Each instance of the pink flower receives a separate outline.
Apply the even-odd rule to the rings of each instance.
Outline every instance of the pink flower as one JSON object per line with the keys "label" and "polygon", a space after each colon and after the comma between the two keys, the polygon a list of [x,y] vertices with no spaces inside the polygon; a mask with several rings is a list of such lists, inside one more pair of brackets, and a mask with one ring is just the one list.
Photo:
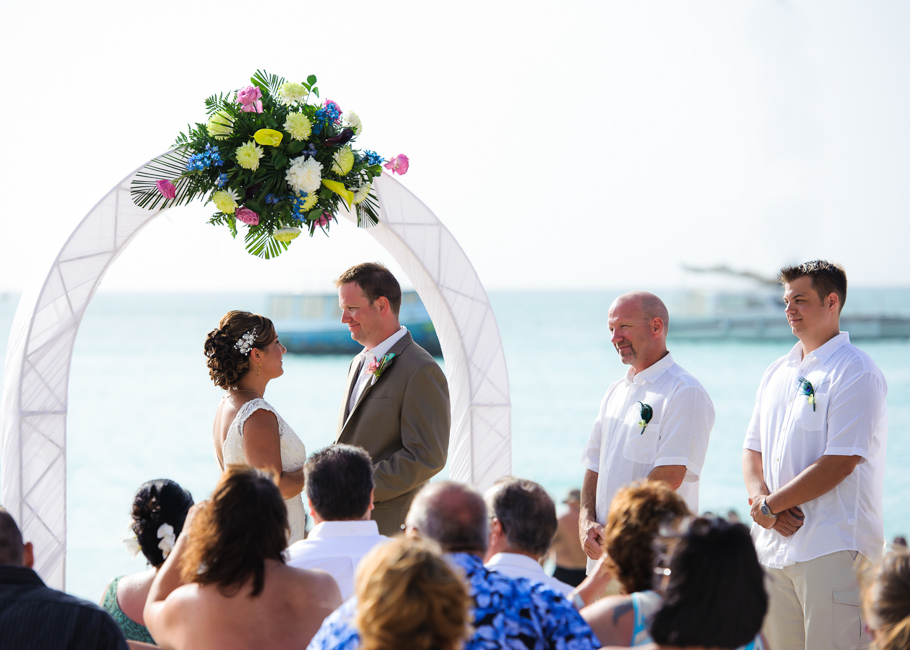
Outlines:
{"label": "pink flower", "polygon": [[374,361],[368,364],[365,370],[365,374],[375,374],[380,369],[380,364],[374,357]]}
{"label": "pink flower", "polygon": [[238,208],[235,213],[236,218],[249,225],[259,225],[259,215],[252,210],[246,207]]}
{"label": "pink flower", "polygon": [[167,199],[172,199],[176,197],[176,188],[172,182],[165,179],[157,180],[156,184],[158,192]]}
{"label": "pink flower", "polygon": [[403,154],[399,154],[398,156],[394,157],[384,164],[384,167],[395,173],[402,175],[408,171],[409,165],[409,160],[407,156]]}
{"label": "pink flower", "polygon": [[320,227],[324,227],[330,224],[332,216],[328,211],[323,211],[322,215],[317,219],[315,220],[314,224]]}
{"label": "pink flower", "polygon": [[245,112],[250,112],[263,113],[263,108],[261,99],[262,95],[261,91],[257,86],[251,85],[237,92],[237,101],[242,105],[241,110]]}

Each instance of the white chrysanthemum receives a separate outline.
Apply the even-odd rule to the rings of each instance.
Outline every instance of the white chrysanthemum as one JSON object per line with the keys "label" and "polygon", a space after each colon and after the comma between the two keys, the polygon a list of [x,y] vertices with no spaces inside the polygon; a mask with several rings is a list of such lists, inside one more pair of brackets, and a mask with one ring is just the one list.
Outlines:
{"label": "white chrysanthemum", "polygon": [[311,135],[312,129],[312,124],[305,114],[301,113],[289,113],[284,124],[284,128],[291,136],[295,140],[305,141]]}
{"label": "white chrysanthemum", "polygon": [[371,187],[371,183],[367,183],[361,186],[355,191],[354,196],[352,203],[355,205],[360,204],[369,194]]}
{"label": "white chrysanthemum", "polygon": [[233,133],[233,122],[228,114],[224,111],[219,111],[210,118],[207,127],[207,131],[211,137],[221,140],[225,139]]}
{"label": "white chrysanthemum", "polygon": [[254,142],[250,141],[242,145],[236,149],[236,158],[239,165],[252,171],[258,170],[260,160],[264,154],[264,150]]}
{"label": "white chrysanthemum", "polygon": [[333,155],[332,171],[340,176],[344,176],[350,172],[354,163],[354,157],[353,152],[350,146],[345,145]]}
{"label": "white chrysanthemum", "polygon": [[295,191],[301,191],[309,193],[315,192],[319,189],[322,177],[322,165],[313,158],[305,156],[301,156],[291,161],[291,165],[286,174],[286,179],[291,188]]}
{"label": "white chrysanthemum", "polygon": [[289,105],[295,102],[304,102],[308,96],[309,92],[302,84],[290,82],[287,82],[280,87],[278,92],[280,101],[285,105]]}
{"label": "white chrysanthemum", "polygon": [[352,128],[356,135],[360,135],[362,128],[362,122],[358,115],[352,111],[347,111],[343,117],[343,126]]}
{"label": "white chrysanthemum", "polygon": [[221,190],[213,193],[212,200],[219,211],[225,214],[234,214],[238,205],[239,196],[232,190]]}

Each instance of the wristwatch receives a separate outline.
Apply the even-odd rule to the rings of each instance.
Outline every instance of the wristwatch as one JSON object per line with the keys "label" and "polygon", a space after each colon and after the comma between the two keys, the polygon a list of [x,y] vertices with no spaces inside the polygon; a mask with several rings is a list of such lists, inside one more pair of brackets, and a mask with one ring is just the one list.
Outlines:
{"label": "wristwatch", "polygon": [[770,509],[766,502],[766,498],[763,498],[760,506],[760,510],[762,515],[770,518],[777,518],[779,514],[774,514]]}

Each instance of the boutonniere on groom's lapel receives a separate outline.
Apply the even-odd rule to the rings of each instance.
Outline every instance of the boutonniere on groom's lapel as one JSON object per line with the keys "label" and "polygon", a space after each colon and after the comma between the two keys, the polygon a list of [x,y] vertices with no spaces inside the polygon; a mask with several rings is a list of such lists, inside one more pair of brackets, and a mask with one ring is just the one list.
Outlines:
{"label": "boutonniere on groom's lapel", "polygon": [[641,434],[642,436],[648,424],[651,420],[653,416],[653,410],[651,406],[645,403],[639,402],[640,406],[640,416],[641,418],[637,425],[641,428],[640,436]]}
{"label": "boutonniere on groom's lapel", "polygon": [[811,383],[805,377],[799,377],[798,382],[800,394],[806,396],[808,402],[812,407],[813,412],[816,410],[816,401],[814,389]]}
{"label": "boutonniere on groom's lapel", "polygon": [[364,373],[373,375],[370,381],[370,386],[374,385],[397,354],[393,353],[390,353],[382,356],[381,359],[377,360],[376,359],[367,365]]}

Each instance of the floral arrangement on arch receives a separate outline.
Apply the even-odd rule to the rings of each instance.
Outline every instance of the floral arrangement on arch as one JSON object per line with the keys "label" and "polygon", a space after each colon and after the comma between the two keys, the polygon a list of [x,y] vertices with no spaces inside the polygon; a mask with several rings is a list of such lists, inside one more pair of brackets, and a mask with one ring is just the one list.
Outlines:
{"label": "floral arrangement on arch", "polygon": [[327,99],[319,104],[319,90],[312,75],[303,83],[288,82],[283,78],[257,70],[249,86],[226,94],[214,95],[205,100],[208,122],[191,126],[175,140],[175,150],[153,161],[139,172],[131,187],[132,200],[141,207],[153,208],[185,204],[202,195],[218,209],[208,223],[227,226],[235,238],[238,232],[238,221],[246,225],[245,246],[248,253],[267,259],[280,255],[304,229],[312,236],[318,228],[327,234],[341,204],[356,211],[359,226],[366,227],[378,223],[378,204],[372,189],[373,180],[382,174],[383,167],[403,175],[410,164],[403,153],[387,161],[374,151],[354,149],[353,144],[362,129],[362,122],[355,112],[343,113],[337,102]]}

